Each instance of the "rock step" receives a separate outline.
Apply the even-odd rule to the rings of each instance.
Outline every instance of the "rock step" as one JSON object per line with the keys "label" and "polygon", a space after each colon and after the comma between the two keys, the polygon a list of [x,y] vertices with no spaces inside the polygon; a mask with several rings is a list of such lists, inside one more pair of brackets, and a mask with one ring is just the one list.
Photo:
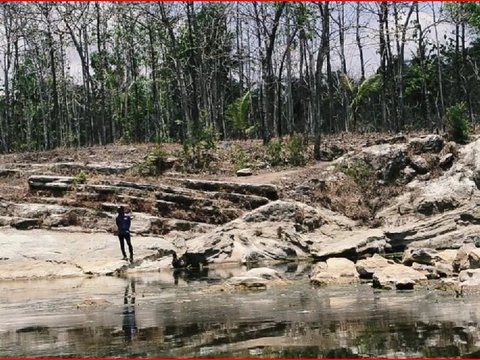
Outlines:
{"label": "rock step", "polygon": [[115,195],[115,202],[105,202],[101,203],[101,207],[103,210],[116,213],[116,210],[119,205],[125,206],[129,211],[150,213],[154,213],[156,208],[154,199],[147,199],[142,197],[138,197],[126,195]]}
{"label": "rock step", "polygon": [[28,198],[28,201],[32,203],[43,204],[48,204],[64,206],[70,206],[74,207],[77,206],[77,199],[71,199],[60,197],[50,197],[34,196]]}
{"label": "rock step", "polygon": [[135,165],[131,164],[124,164],[116,163],[118,164],[106,163],[88,163],[86,164],[82,162],[55,162],[51,163],[31,164],[18,163],[6,164],[9,169],[18,170],[30,170],[34,167],[37,171],[50,172],[75,175],[81,172],[89,174],[115,175],[124,174],[130,170]]}
{"label": "rock step", "polygon": [[93,202],[98,201],[99,197],[99,195],[98,193],[86,192],[76,192],[75,195],[76,200],[81,201],[91,201]]}
{"label": "rock step", "polygon": [[165,218],[157,218],[161,221],[154,223],[152,221],[151,233],[160,235],[164,235],[169,233],[172,231],[177,231],[182,232],[193,231],[205,233],[206,232],[213,229],[214,225],[207,224],[202,222],[198,222],[179,219]]}
{"label": "rock step", "polygon": [[[193,190],[175,187],[163,186],[162,191],[157,191],[155,195],[158,200],[162,200],[183,203],[195,203],[202,199],[207,203],[211,203],[211,200],[217,200],[225,201],[237,207],[247,210],[251,210],[268,203],[269,199],[265,197],[254,195],[249,195],[234,193],[211,191]],[[205,205],[209,207],[209,204]]]}
{"label": "rock step", "polygon": [[72,189],[72,185],[74,181],[73,177],[66,176],[48,175],[33,175],[28,178],[29,189],[36,191],[41,190],[45,190],[54,193],[62,193]]}
{"label": "rock step", "polygon": [[270,200],[278,200],[279,196],[277,187],[275,185],[267,184],[256,184],[240,183],[216,181],[187,179],[183,181],[183,185],[188,188],[191,189],[207,191],[217,191],[249,195],[255,195],[268,198]]}
{"label": "rock step", "polygon": [[155,196],[157,200],[164,201],[170,203],[174,203],[185,210],[189,210],[191,206],[203,207],[212,206],[214,202],[212,200],[201,198],[197,198],[180,194],[169,193],[163,192],[156,192]]}
{"label": "rock step", "polygon": [[41,183],[65,183],[69,184],[73,183],[74,179],[75,178],[70,176],[50,175],[32,175],[28,177],[28,182]]}
{"label": "rock step", "polygon": [[239,217],[243,214],[242,210],[229,208],[224,209],[214,206],[207,206],[203,207],[182,205],[178,203],[161,200],[157,200],[156,203],[157,209],[161,216],[172,218],[205,223],[210,224],[223,224]]}
{"label": "rock step", "polygon": [[0,177],[6,177],[21,176],[25,173],[24,172],[18,169],[12,169],[4,168],[0,168]]}
{"label": "rock step", "polygon": [[94,193],[98,194],[98,201],[112,201],[116,198],[114,197],[120,195],[125,195],[137,197],[142,198],[147,198],[150,194],[148,191],[126,187],[115,186],[107,185],[102,185],[97,184],[93,185],[83,185],[83,191],[85,192]]}

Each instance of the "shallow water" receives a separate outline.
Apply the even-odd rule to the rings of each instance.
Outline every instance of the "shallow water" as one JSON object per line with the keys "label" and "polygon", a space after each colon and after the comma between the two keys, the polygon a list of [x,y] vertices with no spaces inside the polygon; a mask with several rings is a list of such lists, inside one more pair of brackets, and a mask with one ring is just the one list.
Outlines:
{"label": "shallow water", "polygon": [[[286,274],[293,280],[289,285],[256,292],[225,293],[207,291],[212,284],[218,283],[236,271],[211,271],[203,276],[174,278],[171,273],[145,274],[127,278],[107,277],[6,282],[0,283],[0,357],[45,357],[49,356],[106,357],[352,357],[360,356],[381,357],[447,357],[480,355],[480,301],[477,297],[459,298],[425,289],[421,291],[376,291],[367,283],[352,287],[315,288],[309,285],[304,270]],[[99,304],[90,306],[78,306],[87,299],[95,299]]]}

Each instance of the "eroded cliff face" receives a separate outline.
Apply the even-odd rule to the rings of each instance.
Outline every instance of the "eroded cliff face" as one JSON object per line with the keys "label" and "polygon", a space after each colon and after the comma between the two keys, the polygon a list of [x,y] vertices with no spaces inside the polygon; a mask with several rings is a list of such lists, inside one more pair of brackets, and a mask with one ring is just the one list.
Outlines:
{"label": "eroded cliff face", "polygon": [[[101,163],[73,164],[68,162],[29,167],[22,163],[6,163],[0,175],[24,186],[23,200],[3,195],[0,204],[0,238],[3,254],[0,258],[0,279],[61,276],[77,276],[171,269],[172,250],[180,256],[186,252],[201,257],[211,266],[233,263],[265,264],[281,261],[324,261],[312,276],[329,277],[334,266],[327,266],[329,258],[344,258],[356,263],[373,255],[423,249],[465,251],[466,244],[472,247],[462,268],[455,268],[453,261],[442,260],[443,265],[427,264],[444,270],[435,270],[415,265],[415,271],[426,277],[456,276],[459,272],[477,267],[474,258],[480,221],[478,210],[480,175],[480,139],[462,147],[446,141],[439,134],[415,138],[393,137],[346,153],[332,162],[322,162],[300,169],[259,174],[251,178],[187,178],[185,174],[169,172],[157,177],[139,178],[129,174],[135,163],[106,165]],[[117,239],[114,234],[114,209],[120,204],[126,206],[133,214],[132,228],[135,259],[131,264],[122,261]],[[379,274],[377,284],[392,282]],[[411,269],[417,260],[401,265]],[[81,180],[78,175],[80,170],[87,176]]]}

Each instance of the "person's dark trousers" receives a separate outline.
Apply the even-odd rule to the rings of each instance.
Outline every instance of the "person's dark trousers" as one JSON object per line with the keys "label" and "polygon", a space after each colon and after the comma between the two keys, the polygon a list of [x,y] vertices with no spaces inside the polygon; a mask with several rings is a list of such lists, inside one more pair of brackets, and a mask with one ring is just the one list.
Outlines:
{"label": "person's dark trousers", "polygon": [[131,244],[131,238],[129,233],[125,233],[127,234],[118,234],[118,236],[120,243],[121,250],[124,258],[128,257],[127,256],[125,250],[124,244],[124,240],[126,241],[129,249],[130,257],[130,261],[134,260],[133,259],[133,248]]}

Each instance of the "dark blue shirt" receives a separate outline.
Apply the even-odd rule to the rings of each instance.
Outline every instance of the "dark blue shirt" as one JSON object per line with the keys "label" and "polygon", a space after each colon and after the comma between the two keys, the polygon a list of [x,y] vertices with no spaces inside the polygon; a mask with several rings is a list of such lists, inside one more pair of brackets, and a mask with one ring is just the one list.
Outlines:
{"label": "dark blue shirt", "polygon": [[131,223],[131,219],[129,215],[123,214],[119,214],[116,219],[116,222],[118,229],[119,234],[129,234],[130,227]]}

